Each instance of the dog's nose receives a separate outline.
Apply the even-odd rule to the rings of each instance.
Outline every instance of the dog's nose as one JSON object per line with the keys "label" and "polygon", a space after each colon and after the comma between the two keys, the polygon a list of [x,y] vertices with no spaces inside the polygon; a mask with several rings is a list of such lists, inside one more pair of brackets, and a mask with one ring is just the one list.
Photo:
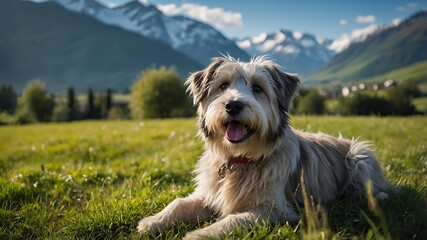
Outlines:
{"label": "dog's nose", "polygon": [[240,101],[230,101],[225,104],[225,108],[227,113],[234,116],[235,115],[239,114],[243,109],[244,108],[244,104]]}

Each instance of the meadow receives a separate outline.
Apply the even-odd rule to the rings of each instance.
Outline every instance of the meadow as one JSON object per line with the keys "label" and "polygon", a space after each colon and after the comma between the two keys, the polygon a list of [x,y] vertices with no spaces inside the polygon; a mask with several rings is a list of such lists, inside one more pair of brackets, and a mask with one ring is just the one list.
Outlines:
{"label": "meadow", "polygon": [[[198,137],[194,119],[174,119],[170,120],[126,121],[86,121],[61,124],[55,123],[0,127],[0,239],[150,239],[154,237],[137,235],[136,226],[140,219],[158,212],[175,198],[185,196],[194,189],[192,170],[199,156],[203,151],[203,145]],[[270,226],[264,223],[253,229],[242,229],[229,234],[228,239],[297,239],[301,238],[332,239],[427,239],[427,117],[389,117],[385,118],[369,117],[308,117],[298,116],[291,120],[293,127],[312,132],[324,132],[336,136],[340,134],[348,138],[355,136],[374,143],[376,152],[385,169],[386,176],[393,183],[401,187],[399,192],[391,194],[390,199],[368,203],[368,199],[355,197],[340,199],[323,207],[308,205],[299,223]],[[178,224],[157,239],[181,238],[188,231],[211,223],[188,224]]]}

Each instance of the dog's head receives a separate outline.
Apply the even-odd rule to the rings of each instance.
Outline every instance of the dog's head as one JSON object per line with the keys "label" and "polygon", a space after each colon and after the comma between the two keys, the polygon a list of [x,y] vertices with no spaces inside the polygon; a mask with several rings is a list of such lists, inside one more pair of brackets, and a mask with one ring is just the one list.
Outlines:
{"label": "dog's head", "polygon": [[283,137],[285,130],[288,126],[289,112],[294,94],[299,84],[298,76],[283,72],[277,64],[263,57],[257,57],[248,62],[241,62],[230,57],[220,57],[214,59],[206,69],[192,74],[187,80],[188,90],[193,96],[194,105],[198,105],[198,111],[200,134],[208,146],[224,156],[237,156],[242,155],[257,159],[264,157],[269,154]]}

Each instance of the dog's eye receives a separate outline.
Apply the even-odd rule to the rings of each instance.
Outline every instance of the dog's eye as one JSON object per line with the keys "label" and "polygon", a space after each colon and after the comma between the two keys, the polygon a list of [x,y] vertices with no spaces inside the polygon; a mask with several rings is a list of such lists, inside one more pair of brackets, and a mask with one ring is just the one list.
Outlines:
{"label": "dog's eye", "polygon": [[263,92],[263,89],[258,85],[254,85],[252,88],[253,92],[255,93],[259,93]]}
{"label": "dog's eye", "polygon": [[225,83],[224,83],[220,86],[221,90],[225,91],[226,90],[227,90],[230,84],[227,82]]}

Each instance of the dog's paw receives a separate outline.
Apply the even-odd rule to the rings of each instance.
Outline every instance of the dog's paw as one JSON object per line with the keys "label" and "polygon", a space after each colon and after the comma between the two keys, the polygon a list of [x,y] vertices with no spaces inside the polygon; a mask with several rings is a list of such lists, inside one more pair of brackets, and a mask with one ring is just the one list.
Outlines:
{"label": "dog's paw", "polygon": [[165,224],[159,220],[156,216],[151,216],[140,220],[140,221],[138,225],[137,230],[140,235],[147,234],[153,235],[157,235],[162,232],[163,232],[165,228]]}
{"label": "dog's paw", "polygon": [[208,239],[208,236],[204,236],[202,232],[201,234],[201,230],[197,230],[195,231],[194,231],[186,233],[186,234],[183,238],[183,240],[197,240]]}
{"label": "dog's paw", "polygon": [[224,239],[225,237],[224,233],[222,232],[218,229],[211,229],[208,227],[209,228],[205,228],[189,232],[183,237],[183,240],[193,240],[212,239]]}

